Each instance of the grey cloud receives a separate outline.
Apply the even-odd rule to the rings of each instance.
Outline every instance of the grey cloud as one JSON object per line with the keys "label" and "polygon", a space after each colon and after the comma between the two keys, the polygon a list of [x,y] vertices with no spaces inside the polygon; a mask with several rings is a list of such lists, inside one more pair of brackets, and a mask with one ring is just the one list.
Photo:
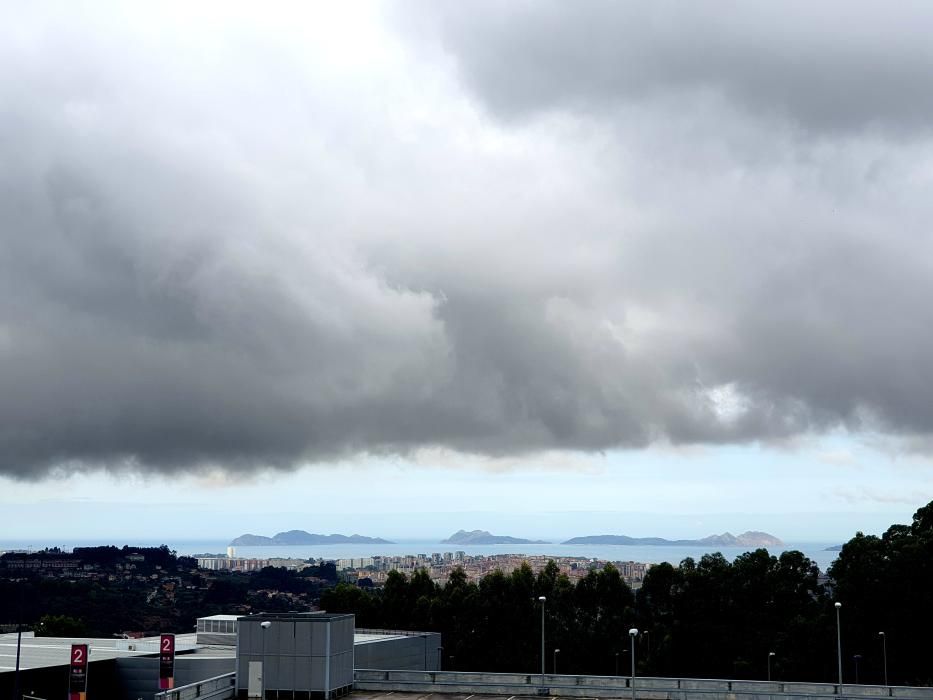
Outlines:
{"label": "grey cloud", "polygon": [[[933,372],[930,179],[933,145],[920,133],[909,143],[846,130],[813,139],[764,123],[726,101],[643,100],[626,108],[491,124],[472,109],[442,63],[423,65],[419,46],[394,51],[395,36],[367,35],[342,63],[326,53],[327,27],[282,15],[265,27],[227,16],[182,30],[170,16],[44,17],[27,13],[0,33],[0,182],[0,472],[39,479],[57,467],[162,470],[284,468],[362,453],[403,454],[426,446],[507,457],[551,449],[594,451],[652,445],[779,441],[829,429],[876,430],[920,443],[933,434],[933,410],[926,394]],[[487,23],[488,63],[519,25],[593,23],[544,5],[523,23],[496,11],[462,18],[454,33]],[[519,82],[538,91],[499,108],[513,114],[584,100],[556,82],[528,75]],[[551,71],[550,57],[520,50],[523,71]],[[644,90],[666,91],[667,78],[643,75]],[[631,12],[624,6],[585,5],[592,11]],[[371,65],[351,53],[376,50]]]}
{"label": "grey cloud", "polygon": [[667,98],[671,95],[714,93],[753,113],[817,132],[874,128],[893,134],[928,130],[933,112],[933,97],[928,89],[933,53],[926,35],[933,13],[928,3],[843,2],[749,2],[720,5],[712,3],[594,1],[571,3],[549,0],[502,3],[413,3],[397,14],[399,23],[414,33],[434,38],[458,63],[465,82],[495,113],[508,119],[555,110],[589,111]]}

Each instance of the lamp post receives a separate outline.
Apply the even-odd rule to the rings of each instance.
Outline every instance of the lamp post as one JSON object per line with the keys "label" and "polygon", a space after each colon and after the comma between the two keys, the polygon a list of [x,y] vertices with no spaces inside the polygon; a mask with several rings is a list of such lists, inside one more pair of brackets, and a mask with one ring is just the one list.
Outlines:
{"label": "lamp post", "polygon": [[842,606],[841,602],[836,601],[834,605],[836,611],[837,633],[837,651],[838,673],[838,693],[841,695],[843,691],[842,660],[841,632],[840,615],[840,610]]}
{"label": "lamp post", "polygon": [[437,646],[438,658],[438,670],[441,671],[443,670],[443,646]]}
{"label": "lamp post", "polygon": [[619,676],[619,652],[615,652],[614,657],[615,655],[615,676]]}
{"label": "lamp post", "polygon": [[544,685],[545,665],[545,609],[546,597],[542,595],[537,599],[541,604],[541,684]]}
{"label": "lamp post", "polygon": [[881,637],[883,652],[883,660],[884,682],[884,686],[888,687],[887,659],[886,650],[886,636],[884,631],[878,632],[880,639]]}
{"label": "lamp post", "polygon": [[631,694],[632,700],[635,700],[635,642],[638,631],[636,628],[631,628],[629,631],[631,646]]}
{"label": "lamp post", "polygon": [[13,700],[20,700],[20,673],[21,651],[22,627],[22,621],[25,605],[25,588],[20,584],[20,603],[17,618],[17,642],[14,681],[14,691]]}
{"label": "lamp post", "polygon": [[557,676],[557,656],[560,652],[560,648],[555,648],[553,651],[553,674]]}
{"label": "lamp post", "polygon": [[862,658],[861,654],[854,654],[853,658],[855,669],[855,684],[858,685],[859,683],[859,663]]}
{"label": "lamp post", "polygon": [[17,624],[17,639],[16,656],[14,680],[14,691],[13,700],[20,700],[20,666],[21,650],[22,624]]}
{"label": "lamp post", "polygon": [[271,621],[264,621],[260,623],[262,643],[262,664],[261,668],[262,670],[261,683],[262,697],[264,698],[266,693],[265,682],[266,648],[266,632],[271,626]]}
{"label": "lamp post", "polygon": [[767,679],[770,683],[771,679],[771,666],[772,658],[775,657],[775,652],[772,651],[768,653],[767,664]]}

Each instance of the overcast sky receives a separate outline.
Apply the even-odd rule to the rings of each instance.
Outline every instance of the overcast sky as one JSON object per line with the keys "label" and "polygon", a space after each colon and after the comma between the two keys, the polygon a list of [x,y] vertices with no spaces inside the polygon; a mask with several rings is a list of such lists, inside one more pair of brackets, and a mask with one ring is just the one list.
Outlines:
{"label": "overcast sky", "polygon": [[[253,3],[40,3],[8,5],[0,28],[0,540],[77,533],[95,537],[150,530],[154,508],[173,506],[175,532],[301,529],[387,534],[529,525],[527,536],[591,534],[585,528],[698,537],[712,529],[767,529],[786,539],[834,538],[904,520],[933,497],[933,106],[930,3],[814,3],[515,2],[282,3],[262,11]],[[672,521],[689,532],[636,532],[636,513],[657,514],[655,530]],[[540,528],[495,514],[563,512]],[[126,506],[136,517],[131,528],[112,529]],[[209,527],[197,510],[222,502]],[[437,513],[470,512],[457,524]],[[346,521],[352,504],[369,519]]]}

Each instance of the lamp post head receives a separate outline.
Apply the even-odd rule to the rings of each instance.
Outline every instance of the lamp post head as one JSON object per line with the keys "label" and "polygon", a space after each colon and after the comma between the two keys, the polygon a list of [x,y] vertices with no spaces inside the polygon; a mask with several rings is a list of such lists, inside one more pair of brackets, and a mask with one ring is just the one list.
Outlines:
{"label": "lamp post head", "polygon": [[634,637],[634,636],[638,634],[638,632],[637,628],[631,628],[629,631],[630,636]]}
{"label": "lamp post head", "polygon": [[271,621],[265,621],[260,624],[260,626],[263,630],[267,629],[272,626],[271,625]]}
{"label": "lamp post head", "polygon": [[836,602],[834,605],[837,610],[841,608],[842,606],[841,602]]}
{"label": "lamp post head", "polygon": [[554,651],[555,654],[560,653],[560,649],[558,648],[554,649]]}
{"label": "lamp post head", "polygon": [[877,634],[882,637],[884,637],[885,636],[885,632],[883,631],[881,631]]}
{"label": "lamp post head", "polygon": [[774,657],[776,655],[775,652],[771,651],[773,652],[769,652],[769,657]]}
{"label": "lamp post head", "polygon": [[546,597],[542,595],[538,597],[538,601],[543,603],[546,601]]}

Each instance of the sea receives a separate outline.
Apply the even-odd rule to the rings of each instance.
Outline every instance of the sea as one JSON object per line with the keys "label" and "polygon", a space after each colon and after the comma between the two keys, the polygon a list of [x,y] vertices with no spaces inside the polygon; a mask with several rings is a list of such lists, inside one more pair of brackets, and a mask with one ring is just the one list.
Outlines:
{"label": "sea", "polygon": [[[443,544],[436,540],[407,540],[386,544],[351,544],[264,546],[236,546],[237,557],[268,559],[272,558],[321,559],[365,558],[375,556],[398,556],[463,551],[469,555],[517,554],[531,556],[580,557],[610,561],[630,561],[654,564],[664,562],[678,564],[687,557],[697,560],[705,554],[719,552],[730,561],[754,548],[664,545],[609,545],[587,544],[583,545],[553,544],[463,545]],[[36,551],[49,547],[58,547],[69,552],[73,547],[106,545],[155,546],[166,545],[180,555],[212,554],[226,555],[228,540],[190,540],[184,539],[107,541],[93,540],[70,540],[63,538],[58,540],[0,540],[0,550],[27,550]],[[799,551],[816,563],[822,572],[826,572],[839,553],[827,550],[836,542],[790,542],[781,550],[771,548],[770,553],[776,555],[785,550]]]}

